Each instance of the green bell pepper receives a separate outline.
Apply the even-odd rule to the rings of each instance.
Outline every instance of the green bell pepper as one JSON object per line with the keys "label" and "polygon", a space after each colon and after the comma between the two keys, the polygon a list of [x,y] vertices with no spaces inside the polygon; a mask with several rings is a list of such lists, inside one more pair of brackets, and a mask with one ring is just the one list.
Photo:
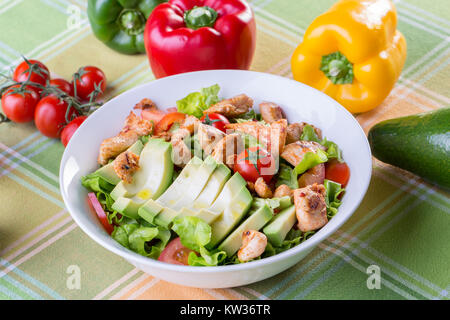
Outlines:
{"label": "green bell pepper", "polygon": [[121,53],[128,54],[145,53],[144,39],[143,35],[147,19],[155,7],[161,3],[166,2],[162,0],[89,0],[87,12],[92,30],[95,36],[109,47]]}

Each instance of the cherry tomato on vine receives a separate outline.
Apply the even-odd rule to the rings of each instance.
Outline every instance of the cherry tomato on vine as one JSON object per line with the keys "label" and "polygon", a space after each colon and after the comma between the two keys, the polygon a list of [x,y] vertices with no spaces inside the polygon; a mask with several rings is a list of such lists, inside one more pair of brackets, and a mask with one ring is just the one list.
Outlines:
{"label": "cherry tomato on vine", "polygon": [[[52,138],[59,138],[62,130],[66,124],[66,112],[68,107],[67,103],[54,96],[50,95],[45,97],[40,100],[36,107],[35,114],[35,122],[36,126],[41,133],[46,136]],[[72,119],[72,118],[76,113],[75,109],[71,108],[68,115],[68,119]]]}
{"label": "cherry tomato on vine", "polygon": [[230,123],[228,119],[224,116],[218,113],[211,113],[204,115],[200,120],[205,124],[210,125],[220,130],[226,134],[226,130],[225,126]]}
{"label": "cherry tomato on vine", "polygon": [[237,156],[236,161],[234,165],[234,171],[239,173],[246,181],[254,183],[259,177],[262,177],[266,183],[269,183],[275,173],[275,163],[274,159],[270,153],[266,150],[258,146],[254,146],[256,147],[251,147],[245,150]]}
{"label": "cherry tomato on vine", "polygon": [[97,87],[100,91],[97,98],[105,91],[107,84],[106,76],[102,70],[94,66],[86,66],[81,68],[72,76],[72,88],[74,82],[76,85],[76,93],[77,97],[84,101],[90,100],[90,95]]}
{"label": "cherry tomato on vine", "polygon": [[27,86],[21,89],[21,85],[14,85],[7,90],[2,96],[1,101],[3,111],[7,117],[11,120],[15,122],[20,123],[28,122],[33,120],[36,106],[39,101],[40,97],[39,93],[35,87]]}
{"label": "cherry tomato on vine", "polygon": [[[16,67],[13,74],[13,80],[19,82],[23,82],[28,80],[35,83],[45,86],[47,82],[50,78],[50,74],[48,68],[41,62],[37,60],[25,60]],[[31,71],[31,76],[30,74]]]}
{"label": "cherry tomato on vine", "polygon": [[160,121],[156,124],[154,132],[155,136],[161,133],[169,130],[174,123],[180,123],[185,119],[186,115],[186,114],[178,112],[172,112],[163,116]]}
{"label": "cherry tomato on vine", "polygon": [[182,265],[188,265],[188,257],[190,253],[194,251],[185,247],[181,242],[179,237],[172,240],[161,253],[158,259],[160,261],[173,264]]}
{"label": "cherry tomato on vine", "polygon": [[87,116],[79,116],[68,123],[64,128],[61,133],[61,141],[65,148],[66,147],[69,141],[75,132],[87,118]]}
{"label": "cherry tomato on vine", "polygon": [[51,79],[49,83],[50,85],[58,88],[70,96],[73,96],[73,87],[71,83],[63,79],[59,78],[55,79]]}

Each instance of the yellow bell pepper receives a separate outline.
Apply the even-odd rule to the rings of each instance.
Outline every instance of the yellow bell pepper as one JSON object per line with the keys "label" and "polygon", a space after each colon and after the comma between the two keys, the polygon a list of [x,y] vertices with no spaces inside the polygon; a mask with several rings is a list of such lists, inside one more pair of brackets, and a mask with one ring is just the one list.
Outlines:
{"label": "yellow bell pepper", "polygon": [[389,94],[399,77],[406,58],[406,41],[403,35],[396,29],[397,23],[397,16],[395,8],[390,0],[340,0],[326,12],[315,19],[306,31],[302,42],[296,49],[291,60],[291,65],[294,79],[324,92],[336,100],[353,113],[361,113],[372,109],[379,105]]}

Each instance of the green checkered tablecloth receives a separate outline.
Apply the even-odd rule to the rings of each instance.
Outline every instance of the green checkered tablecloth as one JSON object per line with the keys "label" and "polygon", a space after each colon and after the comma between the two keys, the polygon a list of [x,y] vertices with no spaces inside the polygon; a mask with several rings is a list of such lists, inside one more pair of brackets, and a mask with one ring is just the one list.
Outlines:
{"label": "green checkered tablecloth", "polygon": [[[349,221],[338,231],[294,267],[272,278],[248,286],[229,289],[210,290],[189,288],[171,284],[147,275],[95,243],[72,220],[61,199],[58,182],[59,163],[64,149],[60,142],[41,136],[33,124],[0,124],[0,299],[448,299],[450,287],[450,205],[449,194],[429,185],[417,177],[374,160],[372,181],[364,201]],[[109,81],[107,99],[137,85],[154,79],[145,56],[123,56],[108,49],[93,36],[86,15],[87,0],[0,0],[0,68],[5,70],[16,65],[22,55],[43,61],[55,75],[68,79],[81,65],[95,65],[104,70]],[[408,56],[402,76],[391,94],[380,107],[356,117],[365,131],[380,120],[450,106],[450,0],[399,0],[395,2],[398,12],[398,27],[408,39]],[[290,56],[313,18],[332,6],[333,0],[253,0],[252,4],[257,20],[257,50],[251,69],[291,77]],[[381,272],[380,288],[368,289],[374,268]],[[80,286],[73,285],[71,275],[80,271]]]}

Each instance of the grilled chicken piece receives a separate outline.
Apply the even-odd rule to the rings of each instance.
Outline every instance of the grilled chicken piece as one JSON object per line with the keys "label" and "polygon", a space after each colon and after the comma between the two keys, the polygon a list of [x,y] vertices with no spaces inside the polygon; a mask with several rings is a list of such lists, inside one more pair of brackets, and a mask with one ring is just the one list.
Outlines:
{"label": "grilled chicken piece", "polygon": [[304,173],[298,178],[298,186],[301,188],[315,183],[319,184],[323,184],[325,177],[325,164],[321,163],[308,170]]}
{"label": "grilled chicken piece", "polygon": [[237,254],[239,261],[244,262],[249,261],[258,257],[264,252],[267,245],[267,239],[266,235],[258,231],[254,230],[248,230],[243,233],[242,240],[242,245]]}
{"label": "grilled chicken piece", "polygon": [[229,118],[237,117],[244,114],[248,112],[250,108],[252,108],[253,104],[253,100],[245,94],[241,94],[232,98],[223,100],[210,107],[202,113],[206,114],[213,113],[218,113],[223,115]]}
{"label": "grilled chicken piece", "polygon": [[139,110],[150,109],[159,110],[157,107],[157,106],[151,99],[145,98],[143,99],[135,105],[134,109],[141,109]]}
{"label": "grilled chicken piece", "polygon": [[[286,144],[288,144],[301,140],[302,132],[303,134],[303,128],[309,123],[303,122],[299,123],[293,123],[289,125],[288,125],[287,129]],[[319,139],[322,139],[322,133],[320,129],[313,126],[313,125],[309,125],[312,126]]]}
{"label": "grilled chicken piece", "polygon": [[286,119],[282,119],[269,124],[271,125],[266,125],[260,122],[251,121],[240,123],[235,123],[227,124],[226,127],[227,129],[231,129],[245,133],[257,138],[259,142],[267,146],[267,150],[273,154],[273,155],[277,155],[281,153],[285,145],[286,135],[287,121]]}
{"label": "grilled chicken piece", "polygon": [[171,136],[170,141],[172,145],[172,159],[175,165],[180,167],[184,167],[188,163],[192,156],[190,148],[186,144],[184,140],[189,137],[190,137],[190,133],[188,129],[184,128],[180,128],[174,132]]}
{"label": "grilled chicken piece", "polygon": [[222,131],[213,127],[209,125],[204,124],[200,124],[198,129],[197,136],[199,143],[201,147],[205,153],[207,155],[211,154],[214,148],[222,139],[225,135]]}
{"label": "grilled chicken piece", "polygon": [[288,162],[294,167],[300,163],[307,152],[312,152],[316,153],[318,149],[326,150],[324,146],[312,141],[296,141],[296,142],[289,144],[285,146],[283,152],[281,153],[281,157]]}
{"label": "grilled chicken piece", "polygon": [[193,116],[189,115],[187,115],[184,121],[181,125],[180,128],[183,128],[188,129],[191,135],[198,131],[199,126],[203,123],[199,120],[199,119]]}
{"label": "grilled chicken piece", "polygon": [[285,196],[289,196],[292,200],[293,194],[293,190],[288,186],[284,184],[282,184],[276,188],[274,193],[273,196],[275,198],[281,198]]}
{"label": "grilled chicken piece", "polygon": [[325,198],[326,193],[324,185],[320,184],[314,184],[303,188],[294,190],[294,201],[298,223],[298,228],[303,232],[316,230],[324,226],[328,222]]}
{"label": "grilled chicken piece", "polygon": [[259,105],[259,107],[262,118],[265,122],[270,124],[274,122],[284,118],[281,107],[274,103],[270,102],[264,102]]}
{"label": "grilled chicken piece", "polygon": [[129,116],[126,118],[125,125],[117,136],[106,139],[101,143],[100,148],[98,159],[98,163],[102,165],[107,164],[109,159],[114,157],[118,155],[124,151],[139,139],[139,137],[150,134],[152,130],[152,122],[138,117],[132,112],[130,112]]}
{"label": "grilled chicken piece", "polygon": [[234,167],[236,156],[244,150],[244,142],[242,138],[239,134],[234,133],[225,136],[215,145],[213,149],[211,154],[214,159],[219,163],[223,163],[227,165],[231,169]]}
{"label": "grilled chicken piece", "polygon": [[273,197],[273,193],[262,177],[259,177],[255,182],[254,186],[255,190],[259,197],[264,198],[271,198]]}
{"label": "grilled chicken piece", "polygon": [[118,155],[115,160],[113,167],[118,177],[126,183],[132,183],[133,179],[132,178],[133,174],[139,169],[139,156],[129,151],[125,151]]}

